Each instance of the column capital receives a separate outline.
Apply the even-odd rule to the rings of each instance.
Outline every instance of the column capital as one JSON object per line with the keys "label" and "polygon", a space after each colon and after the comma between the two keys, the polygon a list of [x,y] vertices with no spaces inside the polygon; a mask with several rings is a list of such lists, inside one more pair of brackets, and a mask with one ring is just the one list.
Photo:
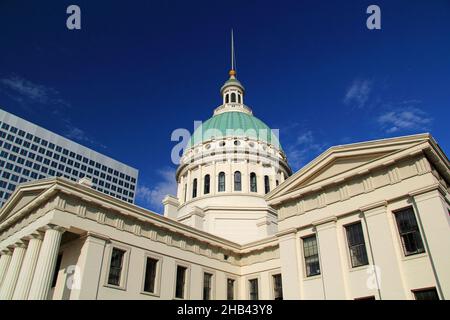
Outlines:
{"label": "column capital", "polygon": [[331,227],[335,227],[337,222],[337,218],[336,216],[332,216],[327,218],[326,218],[312,222],[312,224],[317,231],[320,230]]}
{"label": "column capital", "polygon": [[44,234],[43,232],[37,230],[33,232],[25,237],[25,239],[29,240],[36,239],[43,240]]}
{"label": "column capital", "polygon": [[359,208],[359,210],[362,214],[363,216],[368,217],[384,213],[386,212],[387,206],[388,205],[387,201],[378,201],[380,202],[373,203],[369,205],[362,207]]}
{"label": "column capital", "polygon": [[8,248],[2,248],[4,249],[0,249],[0,255],[12,255],[12,251]]}
{"label": "column capital", "polygon": [[46,225],[45,226],[41,228],[44,232],[48,230],[54,230],[58,231],[62,233],[66,231],[66,229],[64,227],[56,225],[50,224]]}

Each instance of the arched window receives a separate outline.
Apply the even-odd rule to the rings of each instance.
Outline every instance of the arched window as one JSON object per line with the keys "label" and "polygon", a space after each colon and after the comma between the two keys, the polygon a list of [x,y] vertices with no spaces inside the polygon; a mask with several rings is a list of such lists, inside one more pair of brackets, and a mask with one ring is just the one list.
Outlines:
{"label": "arched window", "polygon": [[265,192],[266,194],[270,192],[269,176],[265,175],[267,176],[264,176]]}
{"label": "arched window", "polygon": [[231,103],[235,103],[236,101],[236,95],[237,94],[233,93],[231,95]]}
{"label": "arched window", "polygon": [[197,196],[197,179],[194,179],[193,182],[192,197],[192,198],[196,198]]}
{"label": "arched window", "polygon": [[236,171],[234,174],[234,191],[240,191],[242,190],[241,177],[241,173],[240,171]]}
{"label": "arched window", "polygon": [[224,192],[225,190],[225,174],[224,172],[220,172],[218,176],[218,191],[220,192]]}
{"label": "arched window", "polygon": [[256,175],[253,171],[250,175],[250,191],[253,192],[257,192],[257,182]]}
{"label": "arched window", "polygon": [[276,182],[276,186],[280,185],[279,184],[279,180],[277,178]]}
{"label": "arched window", "polygon": [[208,173],[206,176],[205,174],[204,183],[204,194],[209,194],[210,192],[210,176]]}
{"label": "arched window", "polygon": [[226,94],[225,98],[225,102],[228,103],[229,103],[229,94]]}
{"label": "arched window", "polygon": [[242,95],[238,94],[238,102],[240,105],[241,101],[241,96]]}

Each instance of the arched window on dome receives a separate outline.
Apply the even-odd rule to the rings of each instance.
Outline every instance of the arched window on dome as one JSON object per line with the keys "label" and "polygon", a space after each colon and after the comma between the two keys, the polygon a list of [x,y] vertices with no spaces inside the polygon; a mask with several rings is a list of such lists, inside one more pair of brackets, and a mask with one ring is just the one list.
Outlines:
{"label": "arched window on dome", "polygon": [[253,192],[257,192],[257,182],[256,175],[253,171],[250,175],[250,191]]}
{"label": "arched window on dome", "polygon": [[232,92],[234,93],[231,93],[231,103],[235,103],[236,101],[236,93]]}
{"label": "arched window on dome", "polygon": [[241,104],[241,95],[240,94],[236,95],[238,96],[238,103]]}
{"label": "arched window on dome", "polygon": [[225,190],[225,174],[224,172],[220,172],[218,176],[218,192],[224,192]]}
{"label": "arched window on dome", "polygon": [[265,175],[267,176],[264,176],[265,194],[266,192],[266,194],[270,192],[270,183],[269,176]]}
{"label": "arched window on dome", "polygon": [[242,190],[241,177],[241,173],[240,171],[236,171],[234,174],[234,191],[240,191]]}
{"label": "arched window on dome", "polygon": [[196,198],[197,196],[197,179],[194,179],[193,182],[192,194],[192,198]]}
{"label": "arched window on dome", "polygon": [[210,176],[208,173],[206,176],[205,174],[204,183],[204,194],[209,194],[210,192]]}
{"label": "arched window on dome", "polygon": [[226,94],[225,99],[225,103],[229,103],[229,94]]}

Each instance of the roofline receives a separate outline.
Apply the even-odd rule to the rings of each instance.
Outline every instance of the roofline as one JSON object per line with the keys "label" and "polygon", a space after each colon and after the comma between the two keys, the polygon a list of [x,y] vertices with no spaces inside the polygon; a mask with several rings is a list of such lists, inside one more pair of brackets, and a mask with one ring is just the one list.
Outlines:
{"label": "roofline", "polygon": [[417,140],[427,140],[438,150],[441,157],[445,160],[445,164],[450,168],[450,165],[448,159],[444,153],[430,133],[421,133],[419,134],[408,135],[402,136],[389,138],[385,138],[366,141],[334,146],[330,147],[297,171],[277,187],[268,193],[265,197],[267,201],[272,199],[275,195],[282,191],[292,181],[306,172],[319,163],[334,152],[339,151],[350,149],[357,149],[379,144],[384,142],[392,144],[395,143],[399,143]]}

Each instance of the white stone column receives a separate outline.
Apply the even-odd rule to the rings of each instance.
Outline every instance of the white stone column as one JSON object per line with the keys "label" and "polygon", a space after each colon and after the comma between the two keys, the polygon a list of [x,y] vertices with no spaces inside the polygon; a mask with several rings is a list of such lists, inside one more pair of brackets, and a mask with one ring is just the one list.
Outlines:
{"label": "white stone column", "polygon": [[32,282],[42,242],[42,235],[39,233],[35,233],[30,236],[30,238],[20,273],[14,293],[13,300],[26,300],[31,287]]}
{"label": "white stone column", "polygon": [[96,300],[98,291],[99,281],[98,277],[101,272],[105,247],[109,239],[101,235],[90,233],[88,233],[80,253],[76,268],[74,269],[72,273],[66,272],[73,277],[72,287],[65,289],[70,291],[70,300]]}
{"label": "white stone column", "polygon": [[341,251],[339,246],[336,223],[337,221],[336,217],[332,217],[312,223],[315,226],[319,251],[320,265],[324,289],[325,299],[330,300],[338,300],[347,299],[346,285],[343,273],[343,266],[341,256]]}
{"label": "white stone column", "polygon": [[63,230],[61,227],[55,226],[51,226],[45,231],[44,240],[43,240],[37,263],[36,268],[28,298],[30,300],[46,300],[48,297],[56,263]]}
{"label": "white stone column", "polygon": [[301,282],[300,275],[301,269],[299,263],[299,258],[298,256],[296,230],[294,229],[290,229],[278,233],[277,236],[279,240],[280,255],[282,276],[282,281],[283,299],[288,300],[297,300],[301,299]]}
{"label": "white stone column", "polygon": [[396,249],[394,245],[397,240],[392,234],[387,211],[386,203],[383,202],[360,209],[365,220],[369,242],[367,245],[368,253],[372,255],[372,259],[374,266],[372,266],[372,273],[367,275],[373,280],[369,282],[370,286],[368,290],[379,297],[380,300],[403,300],[408,299],[404,284],[403,273]]}
{"label": "white stone column", "polygon": [[450,299],[450,256],[449,252],[450,244],[450,213],[445,198],[445,191],[440,188],[423,193],[412,194],[413,200],[418,222],[421,228],[422,236],[434,274],[436,281],[436,286],[441,299],[446,300]]}
{"label": "white stone column", "polygon": [[3,250],[2,249],[0,260],[0,288],[7,272],[11,259],[12,255],[10,251],[7,249]]}
{"label": "white stone column", "polygon": [[14,292],[21,267],[25,254],[26,250],[26,246],[22,243],[16,243],[12,256],[11,261],[0,291],[0,300],[11,300]]}

